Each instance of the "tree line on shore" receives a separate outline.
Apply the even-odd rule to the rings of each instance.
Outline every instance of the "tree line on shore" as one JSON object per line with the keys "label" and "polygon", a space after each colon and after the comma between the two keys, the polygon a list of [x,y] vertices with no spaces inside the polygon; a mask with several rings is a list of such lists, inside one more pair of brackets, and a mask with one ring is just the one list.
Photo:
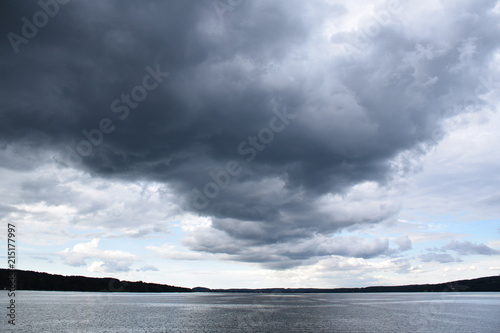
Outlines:
{"label": "tree line on shore", "polygon": [[500,292],[500,276],[494,276],[436,284],[428,284],[393,286],[374,286],[359,288],[337,288],[333,289],[319,288],[276,288],[254,289],[211,289],[202,287],[188,288],[139,281],[131,282],[108,277],[104,278],[98,278],[79,276],[69,276],[22,270],[0,269],[0,289],[12,289],[11,278],[15,273],[16,290],[72,291],[95,292],[228,292],[251,293],[351,293],[362,292],[366,293],[375,292]]}

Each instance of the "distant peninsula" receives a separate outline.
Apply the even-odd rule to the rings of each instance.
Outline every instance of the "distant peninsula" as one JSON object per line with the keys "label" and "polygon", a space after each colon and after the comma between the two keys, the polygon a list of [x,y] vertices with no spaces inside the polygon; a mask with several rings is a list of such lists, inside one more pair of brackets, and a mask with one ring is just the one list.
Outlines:
{"label": "distant peninsula", "polygon": [[358,288],[336,288],[332,289],[320,288],[276,288],[254,289],[211,289],[202,287],[188,288],[137,281],[124,281],[114,278],[96,278],[80,276],[69,276],[22,270],[10,270],[0,268],[0,289],[9,289],[11,284],[10,275],[14,272],[16,277],[16,290],[63,291],[106,292],[205,292],[232,293],[363,293],[386,292],[500,292],[500,276],[483,277],[469,280],[460,280],[437,284],[422,284],[395,286],[374,286]]}

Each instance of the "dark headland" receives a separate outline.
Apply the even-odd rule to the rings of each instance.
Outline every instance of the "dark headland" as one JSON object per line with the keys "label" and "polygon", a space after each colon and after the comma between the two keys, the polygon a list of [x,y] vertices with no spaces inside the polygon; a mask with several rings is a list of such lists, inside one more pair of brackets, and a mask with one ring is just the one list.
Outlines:
{"label": "dark headland", "polygon": [[66,291],[103,292],[192,292],[191,288],[186,288],[160,284],[148,283],[140,281],[135,282],[127,281],[123,281],[113,278],[95,278],[80,276],[66,276],[32,271],[0,269],[0,289],[9,289],[11,285],[11,272],[15,273],[16,290]]}
{"label": "dark headland", "polygon": [[19,270],[0,269],[0,289],[9,289],[11,285],[11,275],[15,273],[16,290],[66,291],[107,292],[228,292],[251,293],[358,293],[387,292],[500,292],[500,276],[483,277],[469,280],[460,280],[437,284],[422,284],[395,286],[374,286],[359,288],[337,288],[333,289],[315,288],[277,288],[255,289],[211,289],[202,287],[186,288],[154,283],[124,281],[113,278],[95,278],[80,276],[66,276],[39,272]]}

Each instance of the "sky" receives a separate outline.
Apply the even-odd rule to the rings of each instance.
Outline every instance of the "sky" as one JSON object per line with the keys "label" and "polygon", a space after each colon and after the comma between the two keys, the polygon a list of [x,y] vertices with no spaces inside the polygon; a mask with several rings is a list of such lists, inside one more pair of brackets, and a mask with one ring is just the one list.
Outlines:
{"label": "sky", "polygon": [[[22,1],[0,1],[0,218],[4,231],[0,233],[0,247],[7,248],[7,224],[15,224],[16,268],[57,274],[115,278],[191,287],[227,288],[310,287],[332,288],[443,282],[500,274],[500,116],[498,110],[500,79],[500,3],[492,0],[360,1],[317,0],[313,1],[215,0],[180,1],[58,0]],[[0,267],[7,268],[7,256],[1,254]]]}

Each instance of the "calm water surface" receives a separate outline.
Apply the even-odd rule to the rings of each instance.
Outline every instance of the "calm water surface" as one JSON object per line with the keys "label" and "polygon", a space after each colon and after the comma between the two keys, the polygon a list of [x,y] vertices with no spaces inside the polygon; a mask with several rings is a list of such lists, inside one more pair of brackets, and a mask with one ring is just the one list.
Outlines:
{"label": "calm water surface", "polygon": [[7,322],[7,293],[2,290],[3,310],[0,332],[24,332],[28,333],[57,332],[166,332],[170,333],[229,332],[419,332],[451,333],[470,332],[500,332],[500,293],[381,293],[359,294],[251,294],[179,293],[112,293],[50,292],[18,291],[16,295],[16,325],[14,330]]}

